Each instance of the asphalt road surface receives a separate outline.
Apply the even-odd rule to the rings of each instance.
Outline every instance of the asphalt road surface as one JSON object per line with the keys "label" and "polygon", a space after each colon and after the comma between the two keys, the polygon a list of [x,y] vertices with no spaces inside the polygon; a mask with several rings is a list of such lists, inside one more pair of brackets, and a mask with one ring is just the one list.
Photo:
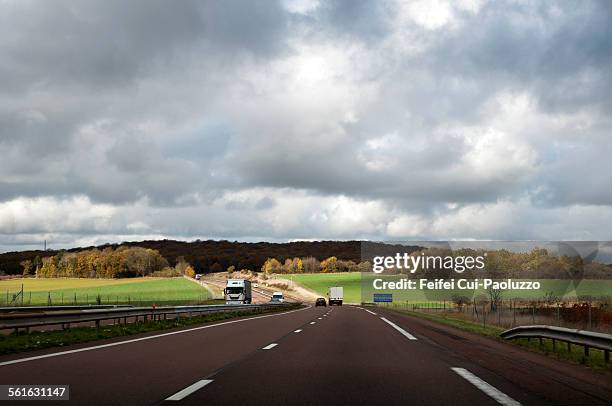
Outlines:
{"label": "asphalt road surface", "polygon": [[[252,302],[256,304],[266,303],[270,302],[272,295],[275,291],[271,289],[259,287],[252,287]],[[226,279],[216,278],[213,276],[201,279],[200,282],[206,284],[213,285],[222,290],[226,287]],[[297,302],[302,301],[298,298],[293,297],[290,295],[285,295],[287,300],[291,300]]]}
{"label": "asphalt road surface", "polygon": [[581,366],[564,363],[506,344],[422,320],[380,309],[366,309],[354,306],[320,307],[233,320],[177,330],[87,344],[0,358],[0,384],[69,384],[71,403],[92,405],[128,404],[132,405],[169,404],[243,405],[332,404],[344,405],[377,404],[452,405],[548,405],[609,405],[612,401],[612,378]]}

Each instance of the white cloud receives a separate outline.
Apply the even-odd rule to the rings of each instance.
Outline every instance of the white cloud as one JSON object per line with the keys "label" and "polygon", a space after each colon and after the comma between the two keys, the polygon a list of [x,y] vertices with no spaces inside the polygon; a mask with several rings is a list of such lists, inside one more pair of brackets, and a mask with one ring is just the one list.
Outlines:
{"label": "white cloud", "polygon": [[453,11],[450,2],[442,0],[418,0],[404,3],[402,9],[412,21],[425,28],[431,30],[439,29],[452,22],[454,19]]}
{"label": "white cloud", "polygon": [[[295,0],[259,7],[218,2],[184,2],[172,9],[100,2],[93,7],[60,2],[52,7],[27,3],[0,6],[0,46],[3,50],[0,113],[0,246],[26,246],[47,236],[65,245],[143,237],[256,239],[369,238],[611,238],[609,210],[612,204],[611,124],[610,9],[593,1],[578,9],[564,3],[488,2],[478,0],[348,3]],[[158,36],[160,22],[164,22],[165,34]]]}
{"label": "white cloud", "polygon": [[22,234],[68,232],[77,232],[84,230],[103,232],[110,230],[109,221],[117,211],[116,207],[106,204],[92,204],[89,198],[82,196],[77,196],[65,200],[47,197],[33,198],[20,198],[0,203],[0,234]]}

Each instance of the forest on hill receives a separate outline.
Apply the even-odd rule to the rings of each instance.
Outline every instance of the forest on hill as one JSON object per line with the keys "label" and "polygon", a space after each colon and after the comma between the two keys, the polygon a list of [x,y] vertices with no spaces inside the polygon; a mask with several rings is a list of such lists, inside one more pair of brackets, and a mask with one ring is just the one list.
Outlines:
{"label": "forest on hill", "polygon": [[[110,244],[94,247],[83,247],[66,250],[47,250],[12,252],[0,254],[0,272],[9,275],[23,274],[23,261],[30,261],[34,264],[42,264],[42,258],[85,251],[112,249],[116,250],[120,247],[137,247],[157,251],[167,262],[170,267],[174,267],[179,260],[183,259],[192,266],[196,273],[221,272],[232,266],[239,270],[244,269],[259,271],[268,258],[276,258],[282,261],[288,258],[305,258],[312,257],[320,261],[335,256],[338,260],[360,262],[363,248],[372,251],[374,247],[377,253],[393,255],[397,252],[404,252],[411,253],[421,247],[394,245],[374,242],[352,241],[306,241],[282,243],[258,242],[254,243],[206,240],[202,241],[198,240],[190,242],[171,240],[156,240],[154,241],[126,242],[119,244]],[[74,257],[68,254],[67,258]]]}
{"label": "forest on hill", "polygon": [[[162,276],[187,275],[235,270],[263,271],[267,273],[301,273],[369,271],[372,259],[370,255],[391,256],[404,252],[410,255],[426,255],[432,257],[465,256],[486,255],[484,274],[468,271],[459,275],[463,277],[592,279],[612,279],[612,267],[598,262],[585,262],[578,256],[554,255],[545,249],[535,248],[527,252],[513,252],[506,250],[485,250],[428,248],[376,242],[352,241],[325,241],[278,243],[261,242],[255,243],[220,241],[200,241],[188,242],[169,240],[126,242],[126,243],[52,251],[25,251],[0,254],[0,272],[7,275],[36,275],[40,277],[68,277],[109,278],[143,276]],[[426,275],[422,269],[408,276],[413,278],[426,277],[448,278],[457,276],[452,269],[435,267],[427,270]],[[390,269],[391,274],[402,271]]]}

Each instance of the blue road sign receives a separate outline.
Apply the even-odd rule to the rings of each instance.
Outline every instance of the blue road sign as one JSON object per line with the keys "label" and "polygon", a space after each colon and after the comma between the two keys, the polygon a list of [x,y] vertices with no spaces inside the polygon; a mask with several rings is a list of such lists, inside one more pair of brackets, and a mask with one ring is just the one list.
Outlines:
{"label": "blue road sign", "polygon": [[373,301],[376,302],[389,302],[389,303],[393,301],[392,296],[392,294],[382,293],[374,293],[373,296]]}

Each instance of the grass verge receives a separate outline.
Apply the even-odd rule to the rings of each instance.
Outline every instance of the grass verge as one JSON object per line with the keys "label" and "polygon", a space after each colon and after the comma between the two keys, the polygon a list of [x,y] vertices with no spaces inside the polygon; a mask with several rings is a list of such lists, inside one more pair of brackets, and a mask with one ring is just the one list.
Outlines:
{"label": "grass verge", "polygon": [[572,345],[569,352],[566,343],[557,341],[555,350],[553,347],[552,340],[544,339],[541,342],[537,339],[527,339],[505,340],[498,335],[506,329],[495,326],[485,326],[481,323],[458,319],[444,315],[423,313],[402,309],[396,309],[389,307],[389,310],[440,323],[462,330],[486,336],[504,342],[514,344],[535,352],[561,360],[583,365],[612,374],[612,362],[605,363],[604,351],[591,348],[587,358],[584,354],[583,346]]}
{"label": "grass verge", "polygon": [[240,311],[216,313],[192,317],[182,317],[178,319],[132,323],[125,325],[109,325],[98,328],[92,327],[79,327],[66,330],[42,331],[35,331],[28,334],[23,333],[0,336],[0,355],[9,354],[55,347],[62,347],[74,344],[157,331],[170,329],[235,318],[266,313],[274,313],[293,309],[293,307],[285,307],[277,309]]}

